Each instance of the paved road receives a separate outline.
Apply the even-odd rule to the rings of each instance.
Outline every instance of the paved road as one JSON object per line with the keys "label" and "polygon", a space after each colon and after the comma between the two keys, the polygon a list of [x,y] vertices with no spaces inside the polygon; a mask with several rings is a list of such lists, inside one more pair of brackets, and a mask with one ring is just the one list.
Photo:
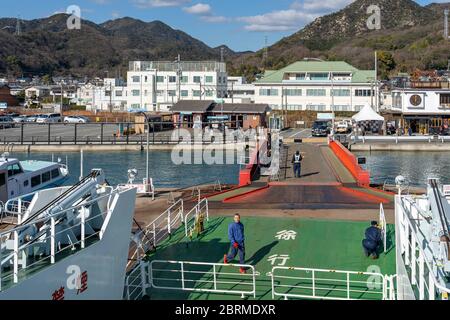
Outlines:
{"label": "paved road", "polygon": [[285,139],[301,139],[308,138],[312,137],[311,133],[311,129],[291,129],[281,132],[281,136]]}

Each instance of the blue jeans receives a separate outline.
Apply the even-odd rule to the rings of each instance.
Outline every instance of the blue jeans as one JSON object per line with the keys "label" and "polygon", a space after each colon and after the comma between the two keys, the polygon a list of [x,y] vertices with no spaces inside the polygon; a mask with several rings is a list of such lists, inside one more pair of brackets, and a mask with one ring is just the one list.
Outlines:
{"label": "blue jeans", "polygon": [[233,244],[231,244],[230,248],[230,252],[227,257],[227,260],[230,261],[234,259],[239,252],[239,263],[241,264],[245,264],[245,248],[244,243],[241,244],[239,244],[238,248],[234,248]]}
{"label": "blue jeans", "polygon": [[301,176],[301,164],[299,163],[294,163],[294,177],[300,178]]}

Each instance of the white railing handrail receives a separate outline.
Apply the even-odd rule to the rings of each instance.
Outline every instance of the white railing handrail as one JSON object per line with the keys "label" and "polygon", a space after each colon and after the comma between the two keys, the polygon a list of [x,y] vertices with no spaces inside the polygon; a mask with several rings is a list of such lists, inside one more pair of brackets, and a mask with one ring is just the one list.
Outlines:
{"label": "white railing handrail", "polygon": [[[272,268],[271,274],[272,298],[279,297],[283,297],[286,301],[288,297],[295,298],[306,298],[330,300],[351,300],[350,295],[351,292],[360,292],[357,290],[352,290],[350,286],[351,283],[364,283],[361,281],[350,281],[350,275],[371,276],[380,277],[383,286],[381,291],[373,291],[367,293],[374,294],[380,294],[384,300],[385,297],[386,276],[380,273],[370,272],[342,271],[344,270],[315,269],[313,268],[287,267],[277,266]],[[275,285],[275,279],[282,279],[285,278],[300,280],[311,280],[311,287],[301,287],[304,289],[308,289],[312,290],[312,295],[289,293],[280,293],[276,291],[276,286],[281,287],[284,285]],[[346,282],[346,289],[327,288],[321,287],[316,287],[316,282],[322,280],[340,282]],[[303,271],[311,274],[311,278],[299,277],[276,276],[275,273],[277,270],[294,271]],[[323,290],[328,289],[331,291],[345,291],[347,294],[347,298],[333,297],[315,294],[317,290]],[[342,274],[346,275],[346,279],[318,278],[316,277],[316,273],[321,273]],[[297,286],[288,286],[292,288]]]}
{"label": "white railing handrail", "polygon": [[[434,270],[430,263],[426,258],[427,256],[425,252],[422,247],[422,243],[419,243],[419,239],[418,239],[416,231],[409,218],[405,218],[405,211],[404,213],[405,208],[402,206],[403,217],[402,222],[406,221],[406,225],[408,228],[408,234],[410,234],[412,239],[414,238],[415,243],[414,247],[419,253],[422,257],[424,263],[427,267],[432,274]],[[433,289],[438,289],[445,293],[450,294],[450,288],[445,287],[439,283],[439,282],[434,275],[427,278],[432,281],[433,285]],[[410,247],[412,244],[408,236],[405,240]],[[403,205],[403,198],[408,196],[401,196],[400,198]],[[437,294],[433,291],[433,295]],[[434,295],[433,298],[434,301]],[[397,217],[397,212],[396,215]]]}
{"label": "white railing handrail", "polygon": [[[151,261],[149,270],[150,274],[150,282],[149,287],[157,289],[172,290],[199,292],[219,293],[226,294],[238,294],[243,298],[246,296],[252,296],[256,299],[256,271],[254,266],[245,264],[229,264],[219,263],[197,262],[180,261],[160,260]],[[241,277],[251,278],[251,282],[246,283],[240,282],[236,282],[236,284],[243,285],[247,285],[251,287],[251,290],[246,290],[218,289],[217,285],[226,282],[218,281],[217,278],[221,275],[233,275]],[[181,273],[181,279],[177,279],[181,282],[181,288],[177,287],[156,286],[154,281],[159,279],[154,276],[153,271],[160,271]],[[212,282],[213,286],[213,289],[198,288],[190,288],[186,287],[186,282],[191,282],[191,281],[204,283],[205,282],[211,283],[211,280],[191,280],[186,278],[186,274],[190,273],[200,274],[212,274],[213,278]],[[242,274],[236,273],[221,273],[217,272],[218,267],[241,268],[246,269],[246,273]],[[212,271],[203,272],[199,271],[187,271],[184,267],[189,265],[202,266],[207,266],[212,267]],[[180,269],[178,270],[157,269],[153,268],[156,263],[163,264],[180,265]],[[226,284],[231,284],[233,283],[227,280]]]}
{"label": "white railing handrail", "polygon": [[[209,205],[208,200],[209,199],[205,198],[199,202],[186,214],[184,218],[185,230],[185,236],[188,237],[189,233],[189,217],[191,214],[195,218],[201,211],[202,213],[202,209],[205,209],[206,217],[206,221],[209,221]],[[195,215],[192,214],[195,212]]]}
{"label": "white railing handrail", "polygon": [[17,225],[12,229],[6,231],[0,232],[0,238],[3,236],[15,231],[21,231],[31,226],[41,222],[45,222],[52,218],[56,218],[68,212],[84,207],[88,206],[106,198],[110,198],[123,191],[120,189],[114,189],[112,192],[98,197],[92,200],[87,201],[75,206],[57,211],[45,216],[45,217],[33,219],[33,220],[24,224]]}
{"label": "white railing handrail", "polygon": [[[129,250],[133,252],[127,267],[140,258],[139,253],[140,249],[145,254],[150,248],[150,244],[153,243],[153,247],[157,247],[160,241],[164,241],[166,236],[171,234],[172,230],[180,220],[182,224],[184,221],[184,203],[183,199],[179,199],[160,215],[147,225],[136,233],[135,237],[139,238],[140,243],[137,243]],[[176,213],[174,217],[171,214]]]}

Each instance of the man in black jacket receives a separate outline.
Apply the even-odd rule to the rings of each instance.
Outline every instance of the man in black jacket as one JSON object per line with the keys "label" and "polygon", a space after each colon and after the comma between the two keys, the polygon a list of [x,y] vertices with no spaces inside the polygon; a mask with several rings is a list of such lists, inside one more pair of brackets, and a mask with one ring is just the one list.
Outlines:
{"label": "man in black jacket", "polygon": [[365,238],[362,242],[363,247],[366,257],[372,256],[372,259],[378,259],[378,248],[381,244],[382,242],[382,238],[381,231],[378,227],[378,223],[376,221],[372,221],[371,223],[371,227],[367,228],[365,232]]}
{"label": "man in black jacket", "polygon": [[302,154],[301,156],[300,151],[297,151],[296,154],[293,155],[292,162],[294,166],[294,177],[299,178],[301,177],[301,163],[303,159]]}

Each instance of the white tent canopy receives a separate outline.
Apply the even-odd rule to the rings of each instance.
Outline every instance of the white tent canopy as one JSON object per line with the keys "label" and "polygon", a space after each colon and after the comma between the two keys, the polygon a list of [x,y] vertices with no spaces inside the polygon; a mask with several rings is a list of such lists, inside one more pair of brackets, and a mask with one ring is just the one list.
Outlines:
{"label": "white tent canopy", "polygon": [[368,121],[382,121],[386,120],[382,116],[375,112],[369,104],[366,104],[361,110],[361,111],[352,117],[353,120],[357,122]]}

